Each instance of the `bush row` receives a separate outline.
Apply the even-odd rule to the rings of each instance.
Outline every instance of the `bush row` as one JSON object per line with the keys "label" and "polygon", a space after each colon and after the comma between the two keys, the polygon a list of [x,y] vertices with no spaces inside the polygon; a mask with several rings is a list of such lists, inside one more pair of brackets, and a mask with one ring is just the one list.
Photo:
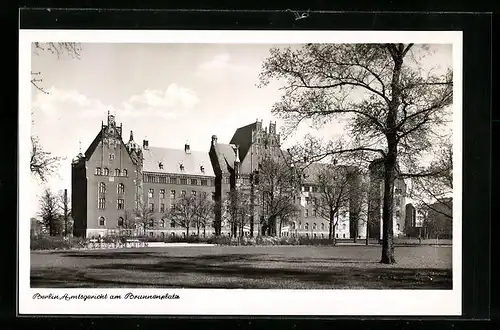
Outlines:
{"label": "bush row", "polygon": [[[332,245],[332,241],[328,239],[318,239],[303,237],[272,237],[260,236],[251,238],[249,237],[234,238],[227,236],[215,237],[217,236],[205,237],[199,237],[195,236],[185,237],[164,237],[166,238],[141,236],[133,238],[145,242],[158,242],[173,243],[177,242],[192,243],[202,243],[232,246],[259,246],[282,245]],[[99,239],[70,237],[66,238],[58,236],[54,237],[44,235],[42,236],[31,237],[31,250],[62,250],[88,247],[92,241],[98,241],[104,243],[124,243],[131,237],[111,236],[106,236]]]}

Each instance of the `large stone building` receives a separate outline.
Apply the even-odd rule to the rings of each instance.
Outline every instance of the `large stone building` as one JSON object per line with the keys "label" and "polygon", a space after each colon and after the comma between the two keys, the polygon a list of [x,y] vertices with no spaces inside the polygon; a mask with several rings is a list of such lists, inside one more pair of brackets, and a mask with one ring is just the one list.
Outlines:
{"label": "large stone building", "polygon": [[[181,194],[207,194],[216,202],[224,201],[233,189],[247,190],[254,201],[250,222],[243,229],[245,235],[257,235],[262,232],[261,226],[263,215],[256,179],[260,164],[265,157],[287,160],[289,156],[288,152],[281,149],[280,136],[277,132],[276,123],[270,123],[268,127],[263,127],[263,121],[258,121],[237,129],[229,143],[221,143],[216,135],[212,135],[209,151],[193,151],[187,143],[183,148],[173,149],[149,145],[149,141],[144,140],[142,144],[135,143],[132,130],[127,144],[122,139],[122,125],[117,124],[113,115],[108,114],[107,124],[101,123],[101,129],[84,154],[80,153],[74,160],[72,166],[72,206],[75,236],[104,236],[121,229],[139,205],[145,205],[154,212],[154,218],[147,226],[146,234],[152,236],[185,235],[185,231],[165,216],[166,211]],[[336,238],[365,238],[368,224],[368,234],[373,238],[381,238],[381,180],[374,170],[369,178],[355,178],[352,184],[359,184],[359,180],[370,180],[371,195],[375,194],[378,201],[369,201],[368,194],[352,197],[346,210],[337,216]],[[299,215],[279,228],[283,236],[307,236],[313,238],[327,238],[329,231],[328,220],[317,213],[312,201],[320,195],[314,174],[326,165],[317,163],[307,168],[294,201],[300,210]],[[405,186],[403,180],[397,180],[395,194],[395,209],[394,234],[398,235],[404,225]],[[221,223],[221,234],[228,235],[230,230],[229,225],[224,220],[222,208],[215,208],[212,221]],[[214,225],[204,231],[208,235],[215,234]],[[370,168],[379,168],[377,161]],[[353,213],[353,209],[362,210]]]}

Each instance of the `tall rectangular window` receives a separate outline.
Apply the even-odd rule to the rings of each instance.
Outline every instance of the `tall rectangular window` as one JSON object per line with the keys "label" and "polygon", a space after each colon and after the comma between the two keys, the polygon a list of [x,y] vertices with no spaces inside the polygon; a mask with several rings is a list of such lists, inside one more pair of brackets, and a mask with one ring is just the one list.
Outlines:
{"label": "tall rectangular window", "polygon": [[197,185],[198,184],[197,179],[191,179],[191,185]]}
{"label": "tall rectangular window", "polygon": [[309,215],[309,210],[307,209],[305,209],[305,217],[308,217]]}
{"label": "tall rectangular window", "polygon": [[148,198],[153,198],[154,193],[154,189],[149,189],[148,196]]}
{"label": "tall rectangular window", "polygon": [[177,184],[177,178],[173,177],[170,177],[170,184]]}
{"label": "tall rectangular window", "polygon": [[185,178],[181,178],[180,181],[181,186],[182,185],[186,185],[187,183],[187,179]]}
{"label": "tall rectangular window", "polygon": [[101,209],[105,209],[105,198],[99,198],[98,203],[98,208]]}
{"label": "tall rectangular window", "polygon": [[197,192],[195,191],[193,191],[191,192],[192,196],[196,196]]}
{"label": "tall rectangular window", "polygon": [[207,186],[207,180],[205,179],[201,179],[201,185],[203,186]]}
{"label": "tall rectangular window", "polygon": [[155,208],[154,207],[154,203],[149,203],[149,208],[151,212],[154,212]]}
{"label": "tall rectangular window", "polygon": [[176,195],[176,191],[175,190],[171,190],[170,193],[170,197],[173,201],[175,199]]}
{"label": "tall rectangular window", "polygon": [[165,189],[160,189],[160,199],[164,199],[165,197]]}
{"label": "tall rectangular window", "polygon": [[185,196],[186,195],[186,191],[185,190],[181,190],[181,196]]}
{"label": "tall rectangular window", "polygon": [[163,212],[161,213],[165,212],[165,205],[166,204],[162,203],[160,205],[160,212]]}
{"label": "tall rectangular window", "polygon": [[124,199],[117,199],[117,209],[119,210],[123,210],[124,208]]}

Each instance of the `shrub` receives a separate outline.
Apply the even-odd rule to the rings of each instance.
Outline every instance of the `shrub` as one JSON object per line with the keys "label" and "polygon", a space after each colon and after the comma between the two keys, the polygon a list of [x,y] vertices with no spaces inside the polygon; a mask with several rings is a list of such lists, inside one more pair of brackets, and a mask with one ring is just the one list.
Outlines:
{"label": "shrub", "polygon": [[31,250],[64,250],[74,248],[81,248],[85,246],[85,240],[81,238],[76,237],[72,237],[50,236],[41,235],[31,237],[30,246]]}

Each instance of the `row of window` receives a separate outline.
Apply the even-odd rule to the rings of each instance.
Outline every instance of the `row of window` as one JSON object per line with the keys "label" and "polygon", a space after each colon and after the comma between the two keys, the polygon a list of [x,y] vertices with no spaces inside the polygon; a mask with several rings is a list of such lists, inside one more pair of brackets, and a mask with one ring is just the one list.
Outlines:
{"label": "row of window", "polygon": [[[106,220],[104,216],[100,216],[102,217],[99,217],[98,222],[99,226],[104,227],[106,226]],[[119,217],[117,220],[117,226],[119,227],[123,227],[126,225],[123,217]],[[166,224],[166,220],[161,218],[158,222],[158,227],[163,228],[165,228]],[[155,222],[152,218],[148,223],[148,227],[150,228],[154,228],[155,226]],[[170,228],[174,228],[177,226],[176,225],[175,221],[171,220],[170,223]],[[191,225],[192,228],[196,228],[196,224],[194,221]],[[202,223],[201,227],[202,229],[204,225]]]}
{"label": "row of window", "polygon": [[[292,222],[291,226],[292,230],[296,230],[297,228],[296,224]],[[304,226],[304,230],[309,230],[309,224],[307,221]],[[317,230],[317,225],[318,224],[314,223],[312,225],[312,230]],[[321,230],[325,230],[325,223],[321,223]],[[343,224],[342,225],[342,229],[345,230],[346,230],[347,226],[345,223]],[[300,220],[299,222],[298,229],[303,229],[301,228],[302,226]]]}
{"label": "row of window", "polygon": [[[95,175],[99,175],[108,176],[110,175],[110,170],[107,168],[105,168],[97,167],[95,171]],[[116,168],[114,171],[114,176],[121,176],[126,177],[128,176],[128,172],[127,169],[122,169]]]}
{"label": "row of window", "polygon": [[[159,198],[161,199],[165,199],[165,193],[166,193],[165,189],[159,189]],[[150,199],[154,198],[154,189],[150,188],[148,191],[148,198]],[[170,190],[170,199],[173,200],[176,198],[176,190]],[[192,196],[197,196],[197,191],[192,190],[191,193]],[[185,196],[186,195],[186,191],[185,190],[181,190],[181,196]],[[215,200],[215,192],[212,192],[212,199]],[[207,195],[207,192],[201,192],[204,197]]]}
{"label": "row of window", "polygon": [[216,185],[214,179],[198,179],[190,178],[192,179],[185,178],[171,177],[158,175],[148,174],[144,174],[143,179],[145,183],[156,183],[165,184],[169,183],[172,184],[176,184],[187,185],[189,181],[190,185],[212,186]]}

